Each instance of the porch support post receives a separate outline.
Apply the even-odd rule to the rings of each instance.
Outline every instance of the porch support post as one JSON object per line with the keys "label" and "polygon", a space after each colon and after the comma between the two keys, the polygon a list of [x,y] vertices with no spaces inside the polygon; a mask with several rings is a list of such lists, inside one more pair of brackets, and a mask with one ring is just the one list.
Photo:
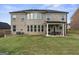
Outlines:
{"label": "porch support post", "polygon": [[46,36],[48,36],[48,22],[47,25]]}
{"label": "porch support post", "polygon": [[64,23],[63,25],[63,37],[64,35]]}

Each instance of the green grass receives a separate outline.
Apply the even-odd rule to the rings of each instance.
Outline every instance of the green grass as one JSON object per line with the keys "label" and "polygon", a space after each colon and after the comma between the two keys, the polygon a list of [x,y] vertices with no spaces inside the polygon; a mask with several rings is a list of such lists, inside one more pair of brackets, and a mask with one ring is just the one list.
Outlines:
{"label": "green grass", "polygon": [[0,53],[6,53],[7,52],[9,54],[14,54],[12,55],[16,54],[15,55],[21,54],[20,55],[22,54],[25,55],[23,54],[28,55],[41,55],[39,54],[44,55],[50,55],[48,54],[53,55],[61,55],[72,54],[76,55],[74,54],[79,54],[79,35],[73,34],[69,34],[68,36],[64,37],[52,37],[38,36],[13,36],[5,38],[0,38]]}

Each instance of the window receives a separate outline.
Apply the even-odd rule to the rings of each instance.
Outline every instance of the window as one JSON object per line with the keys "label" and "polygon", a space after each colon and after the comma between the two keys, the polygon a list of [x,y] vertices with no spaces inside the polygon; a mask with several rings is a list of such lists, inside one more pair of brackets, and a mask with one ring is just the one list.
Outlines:
{"label": "window", "polygon": [[60,26],[60,29],[62,29],[62,26]]}
{"label": "window", "polygon": [[27,14],[27,19],[30,19],[30,13]]}
{"label": "window", "polygon": [[13,15],[12,18],[16,18],[16,15]]}
{"label": "window", "polygon": [[21,21],[24,21],[24,18],[21,18]]}
{"label": "window", "polygon": [[64,20],[64,16],[63,14],[61,19]]}
{"label": "window", "polygon": [[42,14],[40,13],[28,13],[27,15],[27,19],[42,19]]}
{"label": "window", "polygon": [[13,18],[13,20],[16,20],[16,18]]}
{"label": "window", "polygon": [[44,26],[42,24],[41,29],[42,33],[44,30]]}
{"label": "window", "polygon": [[27,31],[29,31],[29,25],[27,25]]}
{"label": "window", "polygon": [[30,19],[33,19],[34,17],[33,13],[30,13]]}
{"label": "window", "polygon": [[13,28],[16,28],[16,25],[13,25]]}
{"label": "window", "polygon": [[36,32],[36,25],[34,25],[34,32]]}
{"label": "window", "polygon": [[13,30],[15,33],[16,29],[16,25],[13,25]]}
{"label": "window", "polygon": [[46,19],[49,20],[52,18],[51,14],[46,14]]}
{"label": "window", "polygon": [[50,32],[50,27],[48,27],[48,31]]}
{"label": "window", "polygon": [[15,30],[17,29],[13,29],[13,32],[17,31]]}
{"label": "window", "polygon": [[50,28],[48,30],[50,33]]}
{"label": "window", "polygon": [[56,27],[57,30],[59,26],[59,25],[55,25]]}
{"label": "window", "polygon": [[61,19],[64,20],[64,18]]}
{"label": "window", "polygon": [[31,25],[31,33],[33,30],[33,25]]}
{"label": "window", "polygon": [[50,20],[50,18],[47,18],[47,20]]}
{"label": "window", "polygon": [[40,25],[38,25],[38,32],[40,32]]}
{"label": "window", "polygon": [[13,15],[12,18],[14,20],[16,20],[16,15]]}
{"label": "window", "polygon": [[23,32],[16,32],[17,35],[23,35],[25,33]]}

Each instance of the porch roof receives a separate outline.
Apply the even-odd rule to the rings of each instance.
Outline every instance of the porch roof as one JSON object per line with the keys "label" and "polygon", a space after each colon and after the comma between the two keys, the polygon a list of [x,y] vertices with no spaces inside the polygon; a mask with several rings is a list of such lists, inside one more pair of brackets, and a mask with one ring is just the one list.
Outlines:
{"label": "porch roof", "polygon": [[57,21],[46,21],[46,23],[65,23],[67,22]]}

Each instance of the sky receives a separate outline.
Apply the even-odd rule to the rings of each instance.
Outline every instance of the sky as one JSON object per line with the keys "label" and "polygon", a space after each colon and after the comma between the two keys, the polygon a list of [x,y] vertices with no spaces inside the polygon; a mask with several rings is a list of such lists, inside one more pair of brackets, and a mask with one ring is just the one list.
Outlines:
{"label": "sky", "polygon": [[71,19],[72,16],[79,7],[79,4],[0,4],[0,22],[5,22],[9,24],[11,24],[11,18],[9,12],[21,10],[32,9],[44,9],[57,10],[61,11],[70,12],[68,14],[67,21],[68,19],[68,23],[70,23]]}

